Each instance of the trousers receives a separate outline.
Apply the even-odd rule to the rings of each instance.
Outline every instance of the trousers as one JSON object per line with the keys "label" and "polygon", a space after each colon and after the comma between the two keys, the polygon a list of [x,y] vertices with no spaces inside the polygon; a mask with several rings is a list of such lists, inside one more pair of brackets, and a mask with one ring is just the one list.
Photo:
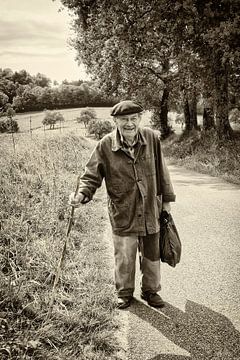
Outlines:
{"label": "trousers", "polygon": [[115,275],[115,284],[118,297],[132,296],[135,288],[135,281],[136,259],[137,252],[139,252],[139,257],[141,276],[141,280],[140,284],[142,292],[150,292],[155,293],[161,289],[160,280],[160,256],[159,237],[159,233],[154,234],[149,234],[146,236],[139,236],[135,235],[123,236],[112,234],[114,247],[115,267],[114,271]]}

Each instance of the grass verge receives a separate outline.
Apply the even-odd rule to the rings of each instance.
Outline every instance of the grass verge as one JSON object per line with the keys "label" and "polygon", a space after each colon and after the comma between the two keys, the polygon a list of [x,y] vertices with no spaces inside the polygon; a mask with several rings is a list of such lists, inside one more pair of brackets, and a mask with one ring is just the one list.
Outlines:
{"label": "grass verge", "polygon": [[84,359],[88,360],[99,359],[118,359],[118,345],[113,332],[117,327],[114,315],[114,285],[110,275],[106,245],[102,240],[102,236],[106,221],[106,215],[102,209],[101,192],[97,199],[75,211],[75,221],[71,232],[64,266],[57,289],[55,301],[51,318],[45,322],[57,263],[63,247],[70,210],[67,204],[69,192],[74,191],[77,174],[81,173],[92,148],[88,141],[73,135],[63,135],[46,139],[35,137],[30,139],[28,135],[18,135],[15,154],[11,146],[11,139],[7,135],[1,137],[1,167],[0,188],[1,193],[0,226],[0,358],[5,359],[48,359],[55,360],[66,359],[71,360]]}
{"label": "grass verge", "polygon": [[175,134],[163,141],[163,150],[165,155],[170,161],[172,163],[203,173],[220,177],[232,183],[240,184],[240,133],[236,132],[235,131],[233,140],[219,140],[215,133],[211,131],[203,133],[194,131],[187,136]]}

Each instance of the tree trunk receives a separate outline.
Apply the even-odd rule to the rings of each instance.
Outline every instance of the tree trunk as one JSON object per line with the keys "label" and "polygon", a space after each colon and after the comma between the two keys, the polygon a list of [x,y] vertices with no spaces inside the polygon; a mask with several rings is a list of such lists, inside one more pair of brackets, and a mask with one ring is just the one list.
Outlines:
{"label": "tree trunk", "polygon": [[189,102],[189,110],[190,116],[191,128],[194,129],[199,129],[198,123],[197,120],[197,101],[196,92],[194,88],[192,91],[191,89],[191,98]]}
{"label": "tree trunk", "polygon": [[203,114],[203,130],[210,130],[215,128],[214,114],[213,101],[211,94],[208,90],[204,90],[203,93],[203,107],[204,105]]}
{"label": "tree trunk", "polygon": [[212,107],[210,106],[211,107],[204,106],[203,115],[203,130],[208,130],[213,129],[215,128],[214,117],[214,112]]}
{"label": "tree trunk", "polygon": [[183,112],[184,110],[185,127],[184,132],[190,132],[192,129],[192,125],[190,115],[189,103],[187,95],[185,93],[184,97]]}
{"label": "tree trunk", "polygon": [[233,132],[229,122],[228,113],[229,112],[228,107],[228,65],[222,63],[222,58],[218,51],[215,57],[214,71],[215,83],[215,96],[216,118],[216,125],[217,131],[219,138],[231,138]]}
{"label": "tree trunk", "polygon": [[161,138],[164,139],[168,137],[173,131],[168,122],[168,108],[169,90],[167,84],[164,88],[162,98],[160,104],[160,110],[159,114],[160,122],[160,126]]}

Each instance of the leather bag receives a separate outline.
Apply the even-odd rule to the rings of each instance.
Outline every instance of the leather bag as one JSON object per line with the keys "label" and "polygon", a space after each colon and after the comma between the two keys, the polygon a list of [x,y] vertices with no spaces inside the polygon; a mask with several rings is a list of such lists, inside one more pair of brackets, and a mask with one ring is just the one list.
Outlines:
{"label": "leather bag", "polygon": [[171,214],[162,210],[160,218],[160,257],[162,262],[166,262],[169,266],[175,267],[180,261],[182,248],[180,238],[178,232]]}

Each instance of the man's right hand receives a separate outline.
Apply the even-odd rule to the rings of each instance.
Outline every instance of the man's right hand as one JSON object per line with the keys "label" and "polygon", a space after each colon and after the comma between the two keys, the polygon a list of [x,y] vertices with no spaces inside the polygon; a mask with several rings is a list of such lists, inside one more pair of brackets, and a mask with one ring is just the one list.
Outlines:
{"label": "man's right hand", "polygon": [[84,203],[88,201],[88,198],[82,193],[78,193],[75,197],[75,193],[74,192],[70,194],[69,199],[69,205],[70,205],[76,208],[83,204],[83,199],[84,201]]}

